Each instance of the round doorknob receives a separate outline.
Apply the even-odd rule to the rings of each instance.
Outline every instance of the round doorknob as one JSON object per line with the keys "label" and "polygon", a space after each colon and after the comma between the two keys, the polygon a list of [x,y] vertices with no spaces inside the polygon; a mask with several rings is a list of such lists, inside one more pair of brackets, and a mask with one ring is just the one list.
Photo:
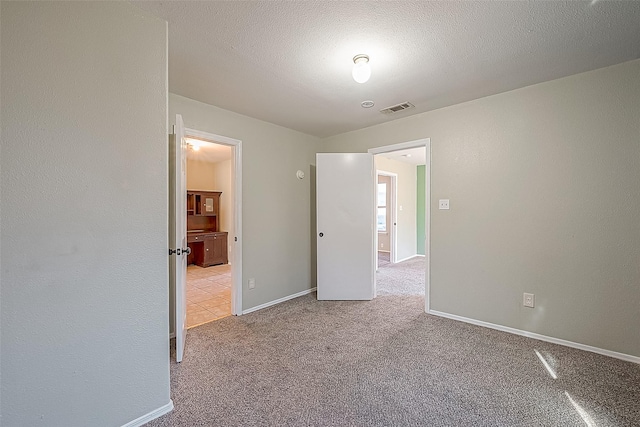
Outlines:
{"label": "round doorknob", "polygon": [[323,231],[322,233],[321,231],[319,234],[319,237],[323,237],[324,235]]}

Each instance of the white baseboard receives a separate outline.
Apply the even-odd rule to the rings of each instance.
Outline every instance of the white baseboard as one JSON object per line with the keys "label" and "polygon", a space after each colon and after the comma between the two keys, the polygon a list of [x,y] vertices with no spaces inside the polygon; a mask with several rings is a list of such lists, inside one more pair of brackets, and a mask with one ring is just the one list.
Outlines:
{"label": "white baseboard", "polygon": [[425,255],[423,254],[417,254],[413,257],[423,257],[424,259]]}
{"label": "white baseboard", "polygon": [[142,416],[123,425],[122,427],[138,427],[143,425],[154,419],[155,419],[173,410],[174,407],[172,399],[167,404],[148,413]]}
{"label": "white baseboard", "polygon": [[410,256],[396,261],[396,263],[398,263],[412,259],[416,257],[421,256],[416,254],[417,255],[412,255]]}
{"label": "white baseboard", "polygon": [[316,287],[310,289],[293,294],[276,300],[259,305],[245,310],[243,310],[242,314],[246,314],[266,308],[286,301],[292,299],[311,293],[316,291]]}
{"label": "white baseboard", "polygon": [[497,330],[539,340],[591,352],[635,363],[640,364],[640,357],[626,354],[574,342],[513,328],[473,319],[428,309],[427,313],[433,315],[472,324]]}

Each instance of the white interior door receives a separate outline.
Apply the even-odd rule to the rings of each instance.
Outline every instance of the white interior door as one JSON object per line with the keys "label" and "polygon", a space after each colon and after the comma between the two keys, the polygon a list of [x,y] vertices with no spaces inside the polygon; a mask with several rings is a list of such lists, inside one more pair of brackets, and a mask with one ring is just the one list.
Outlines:
{"label": "white interior door", "polygon": [[317,233],[317,295],[319,300],[370,300],[374,297],[375,237],[375,174],[373,156],[367,153],[320,153],[316,155]]}
{"label": "white interior door", "polygon": [[186,278],[187,256],[186,225],[186,144],[184,136],[184,125],[181,115],[176,115],[176,123],[170,146],[170,194],[169,225],[170,249],[174,251],[170,258],[170,280],[172,280],[172,287],[175,291],[175,325],[176,347],[176,361],[181,363],[184,353],[186,334]]}

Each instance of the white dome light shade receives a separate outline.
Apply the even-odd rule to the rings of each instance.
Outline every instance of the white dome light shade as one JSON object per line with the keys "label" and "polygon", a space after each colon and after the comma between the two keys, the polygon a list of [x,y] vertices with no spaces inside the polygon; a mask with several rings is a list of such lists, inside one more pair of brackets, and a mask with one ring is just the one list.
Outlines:
{"label": "white dome light shade", "polygon": [[371,70],[369,62],[369,56],[362,54],[361,55],[357,55],[353,58],[354,66],[352,71],[352,75],[355,81],[359,83],[364,83],[368,81],[371,75]]}

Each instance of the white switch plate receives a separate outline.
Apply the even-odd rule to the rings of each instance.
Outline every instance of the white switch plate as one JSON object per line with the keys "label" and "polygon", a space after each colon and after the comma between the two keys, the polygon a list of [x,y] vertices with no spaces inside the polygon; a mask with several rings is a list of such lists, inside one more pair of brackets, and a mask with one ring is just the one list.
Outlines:
{"label": "white switch plate", "polygon": [[523,295],[523,305],[526,307],[534,308],[535,304],[535,294],[525,293]]}
{"label": "white switch plate", "polygon": [[439,202],[439,209],[442,210],[449,210],[449,199],[440,199]]}
{"label": "white switch plate", "polygon": [[252,278],[248,280],[248,288],[250,289],[254,289],[255,287],[255,280],[256,279]]}

